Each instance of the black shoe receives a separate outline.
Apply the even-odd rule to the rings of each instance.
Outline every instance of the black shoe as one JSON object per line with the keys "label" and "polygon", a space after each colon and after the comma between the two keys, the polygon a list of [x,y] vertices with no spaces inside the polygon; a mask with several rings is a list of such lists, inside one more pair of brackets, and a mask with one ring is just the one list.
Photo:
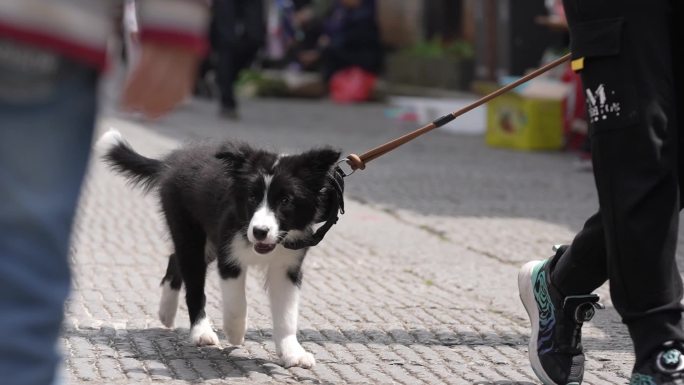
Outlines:
{"label": "black shoe", "polygon": [[579,385],[583,379],[585,359],[581,342],[581,328],[584,322],[591,320],[597,308],[603,307],[598,303],[598,295],[590,295],[562,297],[550,281],[549,266],[548,261],[532,261],[523,266],[518,275],[519,294],[531,322],[532,329],[529,347],[529,355],[532,369],[544,385]]}
{"label": "black shoe", "polygon": [[684,385],[684,343],[680,342],[670,341],[664,344],[654,355],[638,368],[633,371],[630,381],[630,385]]}
{"label": "black shoe", "polygon": [[232,107],[221,107],[219,115],[222,118],[234,121],[236,121],[240,119],[237,109],[238,108]]}
{"label": "black shoe", "polygon": [[211,89],[210,88],[206,81],[202,79],[200,79],[196,81],[193,92],[194,96],[201,98],[207,99],[211,99],[212,97]]}

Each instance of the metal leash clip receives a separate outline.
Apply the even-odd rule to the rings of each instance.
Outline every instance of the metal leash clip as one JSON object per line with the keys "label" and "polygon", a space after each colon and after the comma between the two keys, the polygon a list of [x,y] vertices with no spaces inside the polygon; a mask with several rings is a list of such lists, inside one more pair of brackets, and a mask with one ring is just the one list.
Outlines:
{"label": "metal leash clip", "polygon": [[[343,178],[351,175],[355,173],[357,171],[351,165],[349,158],[345,158],[341,160],[336,164],[335,171],[339,173]],[[342,168],[341,165],[346,165],[347,167],[346,168],[350,171],[345,171],[345,168]]]}

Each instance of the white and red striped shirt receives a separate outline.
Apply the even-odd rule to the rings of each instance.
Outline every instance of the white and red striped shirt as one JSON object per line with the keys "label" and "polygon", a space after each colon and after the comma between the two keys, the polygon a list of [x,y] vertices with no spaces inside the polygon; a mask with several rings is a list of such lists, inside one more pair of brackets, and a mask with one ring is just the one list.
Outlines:
{"label": "white and red striped shirt", "polygon": [[[113,15],[120,0],[0,0],[0,38],[10,38],[56,51],[66,56],[86,63],[102,70],[107,64],[107,43],[112,31]],[[208,20],[208,2],[204,0],[139,0],[138,15],[141,40],[181,46],[201,54],[207,50],[206,27]]]}

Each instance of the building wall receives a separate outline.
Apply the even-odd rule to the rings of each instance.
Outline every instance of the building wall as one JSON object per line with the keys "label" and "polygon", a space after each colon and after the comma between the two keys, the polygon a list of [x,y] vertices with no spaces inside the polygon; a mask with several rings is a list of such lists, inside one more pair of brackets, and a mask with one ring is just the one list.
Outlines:
{"label": "building wall", "polygon": [[423,35],[423,11],[424,7],[423,0],[378,0],[377,4],[379,23],[383,40],[385,44],[391,47],[398,48],[409,46],[422,39]]}
{"label": "building wall", "polygon": [[464,0],[462,8],[462,28],[461,35],[463,39],[472,43],[475,41],[475,3],[483,0]]}

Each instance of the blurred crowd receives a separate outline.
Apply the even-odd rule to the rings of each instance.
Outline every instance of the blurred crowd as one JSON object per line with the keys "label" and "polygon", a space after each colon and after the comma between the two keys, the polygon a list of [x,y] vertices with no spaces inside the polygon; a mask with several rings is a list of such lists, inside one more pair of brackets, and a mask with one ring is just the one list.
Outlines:
{"label": "blurred crowd", "polygon": [[[244,69],[255,68],[300,73],[315,74],[324,95],[335,76],[369,79],[365,84],[371,85],[383,66],[383,52],[377,20],[376,0],[214,0],[211,9],[211,23],[207,33],[211,48],[199,70],[195,90],[197,96],[219,99],[221,116],[231,119],[238,118],[236,86]],[[122,15],[124,60],[135,60],[136,42],[135,0],[127,0]],[[366,89],[364,95],[368,96],[371,90]]]}

